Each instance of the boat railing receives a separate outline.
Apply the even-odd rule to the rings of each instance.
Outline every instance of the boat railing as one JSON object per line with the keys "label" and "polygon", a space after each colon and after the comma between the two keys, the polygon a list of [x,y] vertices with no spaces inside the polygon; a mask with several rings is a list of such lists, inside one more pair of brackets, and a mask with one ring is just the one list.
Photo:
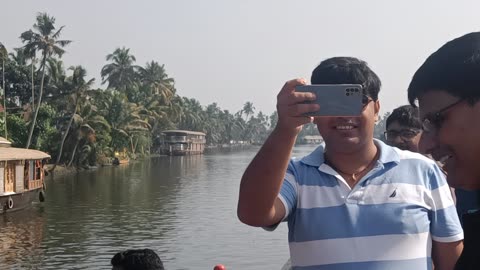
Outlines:
{"label": "boat railing", "polygon": [[187,142],[187,136],[167,136],[164,141],[167,142],[174,142],[172,143],[179,142]]}
{"label": "boat railing", "polygon": [[182,136],[178,136],[176,137],[168,137],[163,141],[166,143],[206,143],[206,139],[204,138],[186,138]]}

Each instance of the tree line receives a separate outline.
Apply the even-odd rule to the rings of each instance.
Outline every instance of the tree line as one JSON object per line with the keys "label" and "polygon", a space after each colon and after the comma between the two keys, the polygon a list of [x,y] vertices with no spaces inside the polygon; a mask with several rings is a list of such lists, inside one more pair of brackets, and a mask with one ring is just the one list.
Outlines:
{"label": "tree line", "polygon": [[[62,59],[72,41],[61,38],[66,26],[57,27],[55,18],[45,13],[38,13],[32,28],[20,33],[21,47],[8,51],[6,45],[0,42],[1,86],[2,90],[0,110],[4,116],[0,120],[0,134],[12,142],[13,146],[38,149],[49,153],[56,164],[64,164],[68,166],[86,166],[104,162],[116,152],[123,152],[131,156],[148,155],[157,151],[160,144],[161,132],[170,129],[180,129],[205,132],[207,145],[222,145],[240,142],[262,144],[278,120],[276,112],[268,115],[256,110],[252,102],[247,101],[239,111],[233,112],[223,109],[216,103],[204,106],[196,99],[178,95],[174,78],[168,76],[164,65],[154,60],[148,62],[143,66],[138,65],[135,57],[129,48],[119,47],[105,57],[106,63],[100,71],[102,82],[107,89],[94,88],[95,79],[88,76],[86,68],[80,65],[66,66]],[[299,137],[307,135],[319,135],[312,124],[305,127]]]}
{"label": "tree line", "polygon": [[0,43],[2,103],[1,109],[3,116],[0,122],[0,133],[18,147],[33,148],[50,153],[57,164],[75,165],[79,166],[93,164],[105,158],[112,157],[115,152],[125,152],[130,155],[146,155],[156,151],[160,144],[161,132],[168,129],[181,129],[206,132],[207,145],[228,144],[241,141],[252,143],[260,143],[265,139],[271,127],[275,125],[275,113],[269,116],[255,110],[253,103],[247,101],[239,111],[233,113],[220,107],[216,102],[203,107],[197,99],[178,96],[174,78],[167,75],[165,66],[153,60],[141,66],[136,63],[136,59],[129,48],[119,47],[106,56],[106,63],[100,72],[102,84],[106,85],[106,89],[97,89],[93,87],[95,80],[88,77],[86,68],[78,65],[66,67],[62,59],[72,41],[61,39],[66,26],[57,27],[55,18],[45,13],[39,13],[32,27],[19,35],[23,45],[8,52],[5,44]]}

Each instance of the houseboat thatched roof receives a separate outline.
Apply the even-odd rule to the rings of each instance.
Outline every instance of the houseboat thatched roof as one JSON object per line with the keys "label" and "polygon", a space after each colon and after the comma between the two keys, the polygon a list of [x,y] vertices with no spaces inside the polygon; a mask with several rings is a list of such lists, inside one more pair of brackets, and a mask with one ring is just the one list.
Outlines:
{"label": "houseboat thatched roof", "polygon": [[6,139],[2,137],[0,137],[0,147],[9,147],[11,144],[11,142]]}
{"label": "houseboat thatched roof", "polygon": [[41,151],[36,150],[32,149],[17,148],[11,147],[11,142],[4,138],[5,137],[0,137],[0,161],[17,160],[41,160],[50,158],[50,155]]}
{"label": "houseboat thatched roof", "polygon": [[50,158],[50,155],[41,151],[31,149],[27,149],[10,147],[0,147],[0,161],[19,160],[41,160]]}

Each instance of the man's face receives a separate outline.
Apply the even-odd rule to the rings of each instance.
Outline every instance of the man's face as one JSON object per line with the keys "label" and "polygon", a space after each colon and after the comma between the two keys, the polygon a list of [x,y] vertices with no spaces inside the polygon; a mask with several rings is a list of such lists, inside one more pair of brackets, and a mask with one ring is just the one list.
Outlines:
{"label": "man's face", "polygon": [[387,127],[386,132],[387,133],[386,140],[388,144],[399,148],[403,150],[408,150],[414,152],[419,152],[419,148],[418,146],[421,135],[421,130],[402,125],[398,121],[394,121]]}
{"label": "man's face", "polygon": [[419,97],[420,118],[423,122],[425,118],[431,121],[432,132],[427,131],[423,132],[419,145],[420,150],[424,153],[432,155],[433,158],[441,162],[448,174],[447,179],[450,185],[454,187],[458,187],[471,190],[480,189],[480,168],[479,163],[480,159],[480,102],[476,102],[473,107],[466,102],[443,91],[436,91],[429,91]]}
{"label": "man's face", "polygon": [[343,153],[352,153],[357,151],[373,140],[374,125],[378,118],[378,114],[380,107],[379,101],[370,101],[364,108],[362,114],[358,117],[317,117],[313,120],[325,142],[328,151]]}

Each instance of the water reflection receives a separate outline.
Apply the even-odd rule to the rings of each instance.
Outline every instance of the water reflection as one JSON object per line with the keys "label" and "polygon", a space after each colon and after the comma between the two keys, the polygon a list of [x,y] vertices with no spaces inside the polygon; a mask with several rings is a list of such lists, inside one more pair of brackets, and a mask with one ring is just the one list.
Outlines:
{"label": "water reflection", "polygon": [[32,265],[38,265],[40,262],[43,255],[43,251],[40,247],[43,238],[45,222],[44,214],[42,210],[32,210],[31,208],[23,211],[10,213],[0,216],[1,220],[0,225],[0,265],[17,265],[20,267],[25,268]]}
{"label": "water reflection", "polygon": [[[288,257],[286,226],[281,226],[277,232],[269,233],[241,224],[236,217],[236,206],[241,175],[255,153],[257,149],[249,151],[200,156],[162,157],[116,167],[107,167],[92,171],[47,180],[47,200],[43,205],[37,204],[24,211],[0,216],[0,264],[10,269],[22,268],[33,269],[109,269],[110,258],[117,252],[129,248],[152,248],[160,255],[167,269],[212,269],[216,263],[224,263],[229,269],[279,269]],[[295,155],[300,156],[311,150],[311,146],[295,149]]]}

